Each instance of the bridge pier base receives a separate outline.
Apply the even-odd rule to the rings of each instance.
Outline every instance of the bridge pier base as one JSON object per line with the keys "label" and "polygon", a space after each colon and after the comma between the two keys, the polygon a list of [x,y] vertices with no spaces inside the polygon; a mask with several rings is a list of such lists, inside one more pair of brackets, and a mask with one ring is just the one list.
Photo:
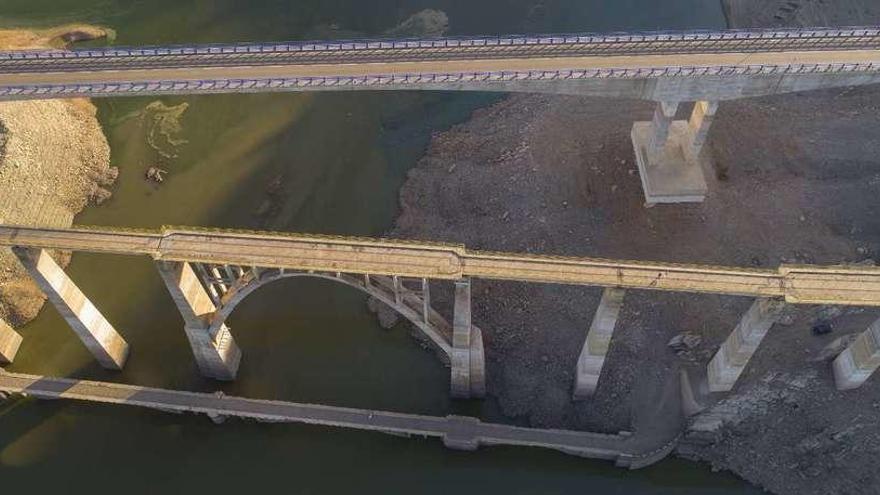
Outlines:
{"label": "bridge pier base", "polygon": [[190,263],[184,262],[169,262],[160,260],[156,262],[157,269],[183,318],[185,331],[201,374],[206,377],[219,380],[230,381],[235,379],[241,359],[241,352],[227,326],[223,324],[215,332],[211,331],[211,318],[217,309],[211,298],[199,280]]}
{"label": "bridge pier base", "polygon": [[658,102],[652,122],[637,122],[633,125],[631,136],[647,206],[664,203],[703,202],[708,190],[703,171],[701,152],[717,108],[717,103],[701,101],[695,104],[695,108],[689,121],[673,121],[678,107],[678,102]]}
{"label": "bridge pier base", "polygon": [[727,339],[708,365],[708,373],[709,391],[714,392],[726,392],[731,390],[769,330],[780,317],[785,306],[785,302],[779,299],[759,298],[753,304]]}
{"label": "bridge pier base", "polygon": [[0,364],[8,364],[12,363],[21,343],[22,339],[21,335],[16,332],[4,321],[0,319]]}
{"label": "bridge pier base", "polygon": [[860,387],[880,366],[880,320],[877,320],[834,360],[833,368],[836,385],[839,390],[848,390]]}
{"label": "bridge pier base", "polygon": [[592,396],[596,389],[613,333],[616,325],[626,292],[622,289],[610,288],[604,290],[601,300],[590,327],[581,353],[578,359],[575,376],[575,384],[573,394],[573,400],[582,400]]}
{"label": "bridge pier base", "polygon": [[452,345],[450,360],[451,375],[450,390],[451,396],[455,398],[480,398],[485,396],[484,352],[481,332],[472,325],[471,310],[471,284],[470,280],[455,281],[455,292]]}
{"label": "bridge pier base", "polygon": [[42,291],[103,368],[114,370],[122,370],[129,353],[129,345],[45,250],[14,247],[13,251]]}

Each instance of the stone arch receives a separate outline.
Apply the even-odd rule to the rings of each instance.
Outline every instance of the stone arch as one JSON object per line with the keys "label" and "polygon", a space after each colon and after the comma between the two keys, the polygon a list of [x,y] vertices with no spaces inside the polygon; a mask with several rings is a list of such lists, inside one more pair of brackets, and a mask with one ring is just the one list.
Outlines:
{"label": "stone arch", "polygon": [[[212,317],[209,330],[212,334],[222,327],[237,307],[251,294],[260,288],[275,281],[291,278],[317,278],[337,282],[359,290],[387,305],[416,326],[427,339],[439,352],[441,359],[448,364],[451,356],[451,325],[441,315],[431,308],[424,313],[419,313],[412,305],[413,299],[422,302],[420,297],[412,293],[408,294],[409,303],[405,300],[398,301],[391,292],[385,289],[383,285],[375,282],[387,280],[391,277],[370,276],[358,277],[352,275],[304,272],[280,271],[264,272],[258,276],[247,274],[222,298],[221,303]],[[429,316],[427,322],[423,317],[425,313]]]}

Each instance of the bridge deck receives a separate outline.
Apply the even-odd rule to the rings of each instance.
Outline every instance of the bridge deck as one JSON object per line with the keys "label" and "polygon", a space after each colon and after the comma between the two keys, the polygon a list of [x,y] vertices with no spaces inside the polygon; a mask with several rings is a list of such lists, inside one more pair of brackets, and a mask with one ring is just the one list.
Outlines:
{"label": "bridge deck", "polygon": [[26,227],[0,226],[0,245],[130,255],[147,255],[156,259],[299,270],[454,280],[466,277],[531,282],[784,298],[790,303],[880,306],[880,267],[784,265],[775,270],[683,264],[472,251],[461,245],[276,233],[166,228],[159,231],[132,231],[96,228],[55,229]]}
{"label": "bridge deck", "polygon": [[[218,82],[247,81],[249,86],[265,90],[298,87],[387,84],[390,79],[401,84],[438,83],[449,77],[475,82],[481,77],[496,81],[558,77],[575,78],[658,77],[664,76],[738,74],[743,72],[763,74],[792,71],[877,71],[880,66],[880,28],[853,28],[843,29],[736,32],[695,32],[601,35],[570,35],[503,38],[286,43],[251,45],[207,45],[187,47],[118,48],[59,51],[0,52],[0,97],[21,97],[62,93],[85,94],[210,91]],[[257,82],[273,81],[262,86]]]}
{"label": "bridge deck", "polygon": [[452,416],[440,417],[268,400],[251,399],[212,394],[178,391],[121,384],[39,376],[4,372],[0,369],[0,391],[23,394],[44,399],[70,399],[92,402],[130,405],[166,411],[202,413],[214,416],[241,417],[273,422],[294,422],[400,434],[442,438],[449,447],[472,450],[482,445],[505,445],[543,447],[585,457],[618,461],[629,466],[629,459],[640,457],[627,452],[625,447],[633,443],[632,437],[624,435],[608,435],[577,431],[534,429],[482,422],[474,418]]}

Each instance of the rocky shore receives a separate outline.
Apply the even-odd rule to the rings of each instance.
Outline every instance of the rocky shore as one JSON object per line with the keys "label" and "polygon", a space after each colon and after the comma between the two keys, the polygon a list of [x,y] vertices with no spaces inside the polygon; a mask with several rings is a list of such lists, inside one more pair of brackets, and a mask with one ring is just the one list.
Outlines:
{"label": "rocky shore", "polygon": [[[766,267],[787,263],[873,263],[880,255],[880,136],[880,87],[861,87],[723,103],[709,139],[717,174],[709,178],[710,196],[704,204],[645,208],[629,136],[633,120],[650,120],[653,106],[650,102],[520,94],[475,113],[471,121],[435,135],[425,156],[411,172],[400,194],[401,213],[389,236],[464,243],[476,249]],[[745,298],[629,291],[596,396],[584,402],[571,402],[575,364],[600,295],[599,289],[478,281],[474,285],[474,320],[483,331],[487,355],[487,389],[505,415],[535,426],[575,428],[610,432],[626,429],[657,435],[685,427],[672,403],[680,400],[679,371],[703,369],[752,301]],[[849,336],[863,331],[880,313],[874,310],[797,306],[773,329],[730,396],[690,421],[691,429],[677,454],[734,473],[777,494],[880,493],[876,460],[880,454],[880,380],[873,380],[854,392],[836,391],[827,361]],[[765,25],[766,3],[730,1],[728,11],[737,26]],[[814,2],[784,2],[802,6],[796,24],[816,24],[830,18],[848,25],[872,20],[866,17],[815,16]],[[451,311],[448,296],[437,289],[434,299],[445,311]],[[875,8],[864,1],[859,16]],[[822,325],[830,334],[813,330]]]}
{"label": "rocky shore", "polygon": [[[74,216],[90,203],[101,203],[111,196],[109,189],[119,172],[110,166],[110,149],[96,116],[96,108],[86,99],[0,102],[0,219],[0,223],[64,227],[72,225]],[[43,296],[25,273],[10,251],[0,250],[0,318],[17,327],[35,317],[43,302]],[[17,49],[59,47],[71,42],[113,35],[112,31],[94,26],[72,25],[42,31],[0,30],[0,49]],[[61,253],[61,260],[68,258]]]}

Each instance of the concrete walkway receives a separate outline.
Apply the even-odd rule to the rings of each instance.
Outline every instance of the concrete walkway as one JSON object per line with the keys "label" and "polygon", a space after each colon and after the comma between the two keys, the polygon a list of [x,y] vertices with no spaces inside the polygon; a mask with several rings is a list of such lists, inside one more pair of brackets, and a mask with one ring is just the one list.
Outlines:
{"label": "concrete walkway", "polygon": [[206,414],[216,421],[226,417],[239,417],[271,422],[291,422],[374,431],[398,435],[441,438],[447,447],[459,450],[474,450],[483,445],[501,445],[541,447],[583,457],[614,461],[618,466],[636,469],[661,460],[672,450],[678,437],[664,444],[639,449],[642,443],[637,437],[625,432],[615,435],[599,434],[579,431],[535,429],[480,422],[477,418],[455,416],[439,417],[340,407],[224,396],[221,392],[211,394],[150,388],[121,384],[0,372],[0,391],[46,399],[69,399],[92,402],[130,405],[170,412],[188,412]]}

